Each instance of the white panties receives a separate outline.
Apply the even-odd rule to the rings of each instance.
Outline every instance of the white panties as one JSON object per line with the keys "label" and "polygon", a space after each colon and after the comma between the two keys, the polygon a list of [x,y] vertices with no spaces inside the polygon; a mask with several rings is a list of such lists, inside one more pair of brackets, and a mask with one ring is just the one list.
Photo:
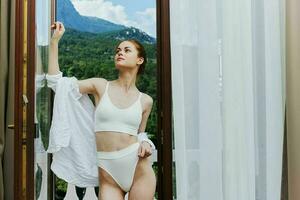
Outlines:
{"label": "white panties", "polygon": [[125,148],[117,151],[109,152],[98,151],[97,154],[97,165],[107,172],[115,181],[121,188],[124,192],[128,192],[130,189],[132,185],[136,167],[137,164],[139,159],[138,154],[138,150],[140,143],[136,143],[132,144]]}

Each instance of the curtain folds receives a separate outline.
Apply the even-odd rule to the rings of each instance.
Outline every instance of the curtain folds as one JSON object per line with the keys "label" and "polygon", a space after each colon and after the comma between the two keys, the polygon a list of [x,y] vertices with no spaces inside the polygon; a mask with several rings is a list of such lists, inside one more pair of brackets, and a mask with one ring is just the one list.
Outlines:
{"label": "curtain folds", "polygon": [[258,200],[280,200],[285,103],[285,37],[284,0],[237,0],[219,1],[196,0],[184,1],[175,0],[170,2],[171,43],[174,134],[174,141],[176,185],[176,199],[183,199]]}
{"label": "curtain folds", "polygon": [[174,139],[175,151],[176,181],[177,199],[187,199],[191,200],[206,199],[222,199],[222,148],[220,92],[219,89],[219,62],[218,49],[217,10],[216,11],[217,1],[176,1],[170,1],[171,27],[172,75],[173,110],[174,126],[175,135]]}

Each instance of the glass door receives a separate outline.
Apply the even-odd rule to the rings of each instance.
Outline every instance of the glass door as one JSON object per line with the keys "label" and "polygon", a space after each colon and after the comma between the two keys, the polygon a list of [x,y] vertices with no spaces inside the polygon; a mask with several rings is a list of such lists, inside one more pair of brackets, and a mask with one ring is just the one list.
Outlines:
{"label": "glass door", "polygon": [[[69,185],[62,180],[55,177],[50,169],[51,161],[51,154],[47,154],[49,138],[49,131],[51,123],[53,94],[47,86],[45,75],[48,71],[49,43],[51,35],[50,25],[55,19],[64,23],[66,30],[59,47],[59,63],[64,76],[75,76],[79,79],[94,77],[103,77],[109,79],[117,78],[117,73],[113,69],[112,57],[115,45],[121,40],[134,38],[142,42],[145,46],[149,60],[145,73],[138,82],[138,88],[153,97],[154,101],[153,109],[146,130],[158,149],[153,156],[153,167],[156,173],[158,182],[157,187],[156,199],[170,199],[172,194],[172,153],[170,100],[170,62],[168,40],[168,7],[167,1],[162,2],[153,0],[142,3],[138,1],[110,1],[112,8],[124,8],[120,10],[125,13],[127,17],[125,21],[118,18],[108,17],[112,15],[97,16],[97,10],[109,4],[94,4],[94,12],[86,13],[83,8],[88,4],[94,2],[71,0],[62,1],[48,0],[31,0],[35,5],[35,60],[34,117],[35,130],[34,139],[34,191],[35,199],[73,199],[82,197],[84,199],[96,199],[95,188],[79,188]],[[88,21],[93,28],[83,31],[75,23]],[[89,48],[86,47],[85,43],[89,43]],[[109,8],[103,10],[109,12]],[[100,26],[100,32],[96,31]],[[113,9],[111,12],[117,11]]]}
{"label": "glass door", "polygon": [[35,190],[35,199],[40,199],[42,200],[51,199],[51,190],[52,186],[51,182],[50,161],[51,163],[50,155],[46,151],[48,147],[49,133],[50,126],[51,122],[51,113],[52,109],[51,100],[51,92],[47,85],[45,78],[45,73],[47,72],[48,64],[48,51],[49,43],[51,32],[50,28],[51,20],[51,10],[52,0],[36,0],[36,30],[35,75],[35,110],[34,117],[35,127],[34,150],[34,178],[35,182],[34,186]]}

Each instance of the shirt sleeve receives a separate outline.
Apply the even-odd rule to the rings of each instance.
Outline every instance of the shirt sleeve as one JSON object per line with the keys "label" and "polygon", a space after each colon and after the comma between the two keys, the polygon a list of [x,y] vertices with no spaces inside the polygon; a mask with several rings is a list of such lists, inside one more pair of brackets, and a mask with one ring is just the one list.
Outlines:
{"label": "shirt sleeve", "polygon": [[138,135],[138,140],[140,143],[144,141],[149,143],[152,149],[153,150],[157,149],[156,148],[153,142],[148,138],[147,133],[148,132],[140,132]]}
{"label": "shirt sleeve", "polygon": [[76,77],[72,77],[70,78],[71,84],[71,88],[70,93],[74,99],[78,100],[79,99],[82,97],[82,93],[80,93],[78,82],[78,79]]}
{"label": "shirt sleeve", "polygon": [[56,89],[56,86],[59,79],[63,77],[62,74],[63,76],[62,72],[58,72],[60,73],[53,75],[49,75],[48,73],[46,74],[47,86],[53,90],[55,93]]}

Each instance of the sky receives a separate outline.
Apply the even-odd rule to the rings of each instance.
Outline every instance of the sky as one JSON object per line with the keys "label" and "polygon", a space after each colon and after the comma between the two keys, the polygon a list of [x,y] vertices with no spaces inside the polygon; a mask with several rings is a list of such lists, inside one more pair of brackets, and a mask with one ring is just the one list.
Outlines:
{"label": "sky", "polygon": [[112,22],[117,24],[121,24],[127,26],[133,26],[142,30],[152,36],[156,38],[156,0],[71,0],[74,5],[76,9],[81,15],[98,17]]}

